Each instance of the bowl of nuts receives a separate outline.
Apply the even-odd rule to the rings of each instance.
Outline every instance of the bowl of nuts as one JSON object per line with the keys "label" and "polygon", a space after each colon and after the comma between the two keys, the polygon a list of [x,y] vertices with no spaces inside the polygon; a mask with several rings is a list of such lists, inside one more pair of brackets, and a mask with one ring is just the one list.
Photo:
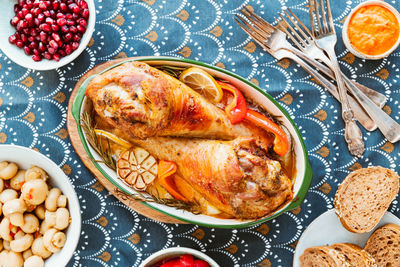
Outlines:
{"label": "bowl of nuts", "polygon": [[95,9],[94,0],[0,0],[0,47],[3,53],[14,62],[24,67],[37,70],[47,70],[59,68],[69,63],[79,56],[87,46],[93,33],[95,25]]}
{"label": "bowl of nuts", "polygon": [[68,178],[58,166],[44,155],[28,148],[12,145],[0,145],[0,152],[0,266],[26,267],[57,266],[65,266],[71,258],[79,241],[81,225],[81,216],[79,202],[73,187]]}

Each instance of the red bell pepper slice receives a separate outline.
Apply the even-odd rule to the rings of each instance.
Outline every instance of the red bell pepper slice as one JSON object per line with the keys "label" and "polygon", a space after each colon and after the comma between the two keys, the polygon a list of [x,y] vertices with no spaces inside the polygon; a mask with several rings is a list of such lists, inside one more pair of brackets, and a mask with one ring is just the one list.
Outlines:
{"label": "red bell pepper slice", "polygon": [[166,262],[159,267],[183,267],[184,265],[183,266],[180,260],[181,259],[173,259],[175,260],[171,260]]}
{"label": "red bell pepper slice", "polygon": [[248,109],[250,110],[247,110],[246,119],[247,120],[260,127],[268,131],[273,133],[275,136],[273,149],[278,155],[283,156],[289,151],[289,142],[286,134],[281,127],[280,127],[275,123],[271,120],[263,115],[253,110]]}
{"label": "red bell pepper slice", "polygon": [[232,93],[234,97],[231,103],[230,103],[226,106],[225,111],[228,117],[232,124],[235,124],[241,122],[246,116],[247,108],[247,104],[245,99],[241,92],[235,87],[230,84],[219,81],[216,82],[221,86],[221,88]]}
{"label": "red bell pepper slice", "polygon": [[177,167],[176,163],[175,163],[171,161],[160,160],[160,161],[158,165],[158,176],[159,182],[171,195],[177,199],[182,201],[186,201],[185,197],[179,192],[176,186],[174,178],[174,174],[176,173]]}

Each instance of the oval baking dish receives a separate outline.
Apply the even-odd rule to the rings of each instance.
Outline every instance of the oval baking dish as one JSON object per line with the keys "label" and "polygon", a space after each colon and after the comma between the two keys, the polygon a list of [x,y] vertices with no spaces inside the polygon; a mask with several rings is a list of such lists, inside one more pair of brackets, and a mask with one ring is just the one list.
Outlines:
{"label": "oval baking dish", "polygon": [[[251,99],[263,108],[267,110],[272,116],[277,117],[290,134],[292,138],[293,150],[296,156],[296,173],[293,179],[293,199],[278,209],[273,213],[267,216],[254,220],[225,219],[199,214],[195,214],[156,203],[144,202],[144,204],[155,210],[182,221],[209,227],[224,228],[237,228],[246,227],[272,219],[287,211],[291,210],[299,206],[305,198],[312,179],[312,171],[309,163],[306,149],[301,135],[296,125],[289,115],[272,97],[257,86],[243,78],[229,71],[197,61],[167,57],[138,57],[118,63],[106,69],[102,73],[113,68],[129,61],[141,61],[151,65],[167,65],[179,67],[191,67],[195,66],[203,69],[213,76],[229,82],[233,84],[242,91],[247,98]],[[85,135],[80,125],[80,119],[82,114],[90,108],[89,100],[84,94],[89,83],[97,74],[87,78],[81,86],[73,103],[71,111],[72,115],[77,123],[78,132],[83,146],[88,156],[94,160],[93,162],[95,166],[102,174],[106,178],[120,190],[127,194],[135,194],[135,190],[130,187],[120,179],[114,171],[101,162],[101,158],[88,143]]]}

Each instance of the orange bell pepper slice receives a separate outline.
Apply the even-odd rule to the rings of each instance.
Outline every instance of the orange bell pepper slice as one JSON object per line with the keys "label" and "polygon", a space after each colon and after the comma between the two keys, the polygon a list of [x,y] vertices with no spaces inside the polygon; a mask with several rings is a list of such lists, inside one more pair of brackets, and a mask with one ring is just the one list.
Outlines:
{"label": "orange bell pepper slice", "polygon": [[175,183],[174,177],[177,170],[177,166],[175,162],[169,161],[161,160],[158,165],[158,179],[160,184],[175,198],[182,201],[186,201],[186,199],[179,191]]}
{"label": "orange bell pepper slice", "polygon": [[233,94],[234,97],[231,103],[230,103],[226,106],[225,111],[228,117],[232,124],[235,124],[241,122],[246,116],[247,108],[247,104],[245,99],[242,93],[235,87],[230,84],[219,81],[216,82],[221,86],[221,88],[228,91]]}
{"label": "orange bell pepper slice", "polygon": [[247,120],[251,122],[255,125],[260,127],[268,131],[273,133],[275,136],[273,149],[278,155],[283,156],[289,151],[289,142],[286,134],[281,127],[280,127],[275,123],[271,120],[263,115],[253,110],[248,109],[250,110],[247,110],[246,119]]}

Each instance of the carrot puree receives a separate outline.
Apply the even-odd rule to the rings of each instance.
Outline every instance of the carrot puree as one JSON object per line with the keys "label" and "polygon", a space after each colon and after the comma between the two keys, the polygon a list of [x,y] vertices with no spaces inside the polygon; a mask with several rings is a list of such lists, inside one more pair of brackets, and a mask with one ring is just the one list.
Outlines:
{"label": "carrot puree", "polygon": [[355,49],[364,54],[371,55],[379,55],[384,53],[393,47],[399,38],[399,23],[395,15],[391,11],[384,7],[379,5],[368,5],[360,8],[355,12],[350,20],[348,27],[348,35],[350,43]]}

